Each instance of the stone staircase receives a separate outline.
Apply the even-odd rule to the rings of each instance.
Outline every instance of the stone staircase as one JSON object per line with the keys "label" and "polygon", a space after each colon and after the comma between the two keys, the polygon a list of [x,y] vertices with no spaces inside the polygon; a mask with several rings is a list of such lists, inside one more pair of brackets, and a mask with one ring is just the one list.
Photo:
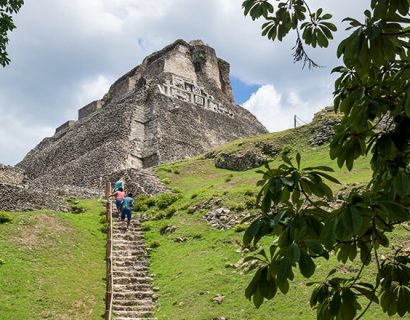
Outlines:
{"label": "stone staircase", "polygon": [[136,220],[132,220],[128,231],[125,227],[126,223],[114,221],[113,230],[113,250],[112,254],[113,272],[113,319],[118,320],[158,320],[152,317],[153,310],[154,296],[151,284],[151,279],[148,275],[148,260],[146,248],[143,241],[143,234],[140,226],[140,222]]}

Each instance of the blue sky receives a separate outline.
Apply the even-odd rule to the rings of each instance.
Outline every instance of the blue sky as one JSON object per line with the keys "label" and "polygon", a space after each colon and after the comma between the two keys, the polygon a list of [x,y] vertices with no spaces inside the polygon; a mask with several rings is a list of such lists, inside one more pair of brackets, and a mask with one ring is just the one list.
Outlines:
{"label": "blue sky", "polygon": [[[336,45],[345,35],[342,27],[335,36],[335,40],[328,49],[308,50],[312,57],[326,67],[314,70],[302,69],[302,64],[293,64],[291,56],[295,38],[291,36],[281,43],[270,41],[260,35],[260,23],[244,17],[239,0],[115,0],[37,0],[27,2],[15,18],[17,29],[10,34],[9,53],[12,60],[11,65],[0,71],[0,164],[15,164],[44,138],[53,135],[56,127],[70,119],[76,119],[79,108],[96,99],[100,99],[116,79],[142,62],[143,58],[180,38],[186,40],[201,39],[215,49],[218,56],[230,63],[232,84],[236,101],[248,109],[271,131],[283,130],[293,125],[293,113],[307,121],[311,119],[314,113],[331,103],[334,78],[329,71],[338,64],[335,53]],[[340,26],[340,22],[347,14],[360,19],[367,2],[347,1],[310,0],[313,9],[323,6],[325,10],[334,13],[334,22]]]}
{"label": "blue sky", "polygon": [[243,104],[245,102],[250,98],[251,94],[256,92],[260,87],[260,85],[254,84],[248,84],[242,81],[236,77],[234,76],[230,76],[231,84],[234,94],[235,99],[235,103],[239,104]]}

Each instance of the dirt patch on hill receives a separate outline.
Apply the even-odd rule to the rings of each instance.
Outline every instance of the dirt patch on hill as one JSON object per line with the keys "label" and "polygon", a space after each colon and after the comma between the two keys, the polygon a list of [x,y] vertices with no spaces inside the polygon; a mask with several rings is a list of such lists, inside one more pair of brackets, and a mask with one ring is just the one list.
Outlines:
{"label": "dirt patch on hill", "polygon": [[22,248],[30,250],[41,248],[51,248],[55,247],[62,242],[62,238],[74,230],[57,216],[52,214],[41,213],[41,214],[27,214],[16,216],[16,224],[20,225],[16,229],[16,234],[12,237],[12,241]]}

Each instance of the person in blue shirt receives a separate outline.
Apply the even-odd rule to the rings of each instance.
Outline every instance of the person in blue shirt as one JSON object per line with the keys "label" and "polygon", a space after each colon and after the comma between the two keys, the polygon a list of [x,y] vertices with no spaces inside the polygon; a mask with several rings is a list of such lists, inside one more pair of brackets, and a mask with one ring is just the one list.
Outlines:
{"label": "person in blue shirt", "polygon": [[127,197],[124,198],[122,207],[121,218],[123,222],[125,219],[126,216],[127,218],[127,228],[129,227],[132,215],[131,210],[132,207],[134,203],[134,200],[131,193],[128,193]]}
{"label": "person in blue shirt", "polygon": [[125,182],[125,177],[123,176],[122,175],[116,183],[115,182],[114,192],[118,191],[121,187],[124,191],[126,189],[124,188]]}

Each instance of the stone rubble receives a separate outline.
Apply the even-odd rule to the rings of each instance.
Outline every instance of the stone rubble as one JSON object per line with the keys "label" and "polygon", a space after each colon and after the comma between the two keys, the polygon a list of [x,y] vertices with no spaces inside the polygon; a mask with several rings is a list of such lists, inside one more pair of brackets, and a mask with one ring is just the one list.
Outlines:
{"label": "stone rubble", "polygon": [[230,153],[222,152],[218,154],[215,158],[214,163],[217,168],[221,168],[226,169],[237,171],[244,171],[249,169],[258,167],[268,162],[270,158],[267,156],[258,152],[257,150],[248,150],[242,154],[240,153]]}
{"label": "stone rubble", "polygon": [[206,213],[202,218],[204,220],[211,226],[220,230],[225,230],[231,228],[240,222],[239,218],[234,215],[229,209],[225,208],[217,208],[219,209],[212,210]]}
{"label": "stone rubble", "polygon": [[328,107],[321,111],[315,114],[314,125],[311,129],[311,133],[315,136],[309,140],[308,144],[312,146],[318,146],[330,141],[333,137],[335,133],[334,126],[340,123],[340,119],[335,116],[327,115],[334,111]]}

